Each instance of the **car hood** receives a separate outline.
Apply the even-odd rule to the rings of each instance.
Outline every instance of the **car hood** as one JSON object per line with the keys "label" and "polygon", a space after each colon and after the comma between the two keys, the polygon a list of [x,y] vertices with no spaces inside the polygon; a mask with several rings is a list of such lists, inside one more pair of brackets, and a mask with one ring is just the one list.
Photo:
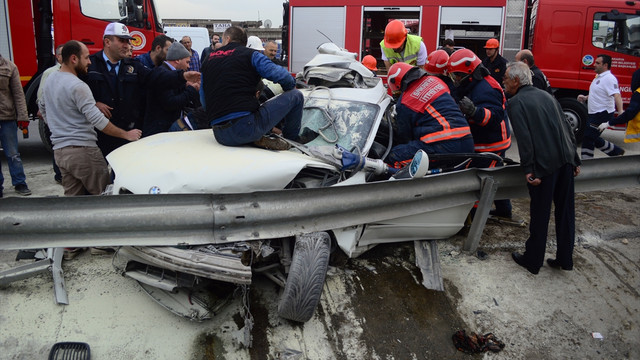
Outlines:
{"label": "car hood", "polygon": [[302,169],[309,167],[335,170],[335,167],[294,150],[284,151],[273,151],[249,146],[235,147],[224,146],[217,143],[211,129],[192,131],[160,133],[123,146],[108,155],[107,159],[115,174],[114,190],[116,194],[125,189],[135,194],[148,194],[153,187],[154,191],[165,194],[174,193],[237,193],[272,190],[280,190],[290,183]]}

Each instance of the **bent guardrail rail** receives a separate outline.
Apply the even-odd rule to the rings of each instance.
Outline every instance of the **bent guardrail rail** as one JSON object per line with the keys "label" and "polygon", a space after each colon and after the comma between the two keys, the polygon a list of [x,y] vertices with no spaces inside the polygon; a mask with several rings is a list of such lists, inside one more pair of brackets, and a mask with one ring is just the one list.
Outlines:
{"label": "bent guardrail rail", "polygon": [[[472,252],[477,246],[494,194],[496,199],[528,197],[522,169],[518,165],[493,169],[473,169],[416,179],[314,189],[302,189],[233,194],[194,194],[138,195],[34,198],[7,198],[0,200],[0,249],[12,249],[138,245],[143,246],[161,246],[216,243],[272,238],[350,226],[429,211],[480,200],[480,206],[464,248]],[[584,162],[580,176],[576,178],[576,192],[610,189],[640,184],[640,154],[621,157],[588,160]]]}

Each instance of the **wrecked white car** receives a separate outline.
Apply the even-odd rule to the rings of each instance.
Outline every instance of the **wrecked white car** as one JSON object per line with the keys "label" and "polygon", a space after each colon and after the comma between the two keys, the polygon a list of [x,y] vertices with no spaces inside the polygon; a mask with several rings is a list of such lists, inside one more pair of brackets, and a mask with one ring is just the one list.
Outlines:
{"label": "wrecked white car", "polygon": [[[381,161],[391,148],[393,136],[391,122],[392,102],[380,78],[376,77],[350,54],[329,45],[312,60],[298,76],[299,81],[307,84],[307,88],[301,89],[305,97],[301,134],[304,144],[290,142],[292,149],[285,151],[271,151],[250,146],[228,147],[218,144],[210,130],[158,134],[124,146],[111,153],[107,158],[116,175],[112,190],[113,194],[143,194],[206,193],[221,194],[339,186],[387,180],[393,171]],[[447,238],[461,230],[473,202],[425,213],[355,226],[299,235],[294,237],[263,240],[223,241],[205,246],[173,247],[121,247],[113,260],[116,269],[139,282],[151,296],[172,311],[195,320],[208,319],[216,310],[210,300],[199,296],[198,287],[227,284],[249,285],[255,273],[264,274],[284,288],[277,309],[281,317],[304,323],[311,318],[319,301],[332,249],[340,248],[348,257],[356,257],[378,243]],[[406,176],[424,176],[426,170],[419,154]],[[225,299],[214,299],[217,305]]]}

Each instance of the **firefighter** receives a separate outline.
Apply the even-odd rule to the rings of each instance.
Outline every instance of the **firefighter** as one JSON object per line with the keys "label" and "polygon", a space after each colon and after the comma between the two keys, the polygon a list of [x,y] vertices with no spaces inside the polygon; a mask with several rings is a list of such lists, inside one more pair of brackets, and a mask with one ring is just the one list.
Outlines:
{"label": "firefighter", "polygon": [[485,51],[487,57],[482,60],[483,66],[487,68],[490,72],[491,76],[502,86],[504,74],[506,70],[507,60],[499,54],[499,41],[494,38],[487,40],[487,41],[484,47]]}
{"label": "firefighter", "polygon": [[377,67],[377,62],[375,58],[371,55],[366,55],[362,60],[362,64],[374,74],[372,75],[377,75],[378,68]]}
{"label": "firefighter", "polygon": [[[479,58],[470,49],[459,49],[450,56],[446,70],[452,75],[457,89],[457,93],[461,98],[458,105],[467,118],[475,145],[475,153],[492,152],[503,157],[511,144],[511,137],[509,125],[505,117],[505,96],[502,88],[490,74],[488,69],[483,66]],[[491,211],[492,215],[511,219],[512,213],[510,200],[495,200],[496,209]],[[482,167],[493,167],[497,165],[495,161],[476,161],[473,166]]]}
{"label": "firefighter", "polygon": [[400,144],[393,147],[385,161],[395,168],[401,168],[409,163],[418,150],[423,150],[429,154],[442,153],[472,153],[474,148],[473,140],[468,123],[453,99],[446,84],[436,76],[429,76],[423,69],[404,63],[396,63],[390,67],[388,77],[388,85],[394,96],[399,95],[396,107],[396,123],[397,129],[396,136]]}
{"label": "firefighter", "polygon": [[380,43],[382,54],[382,59],[384,62],[387,70],[389,70],[390,66],[398,62],[402,62],[407,63],[413,66],[424,66],[427,56],[427,49],[423,42],[421,37],[414,35],[410,35],[402,22],[398,20],[392,20],[387,25],[385,29],[384,39]]}

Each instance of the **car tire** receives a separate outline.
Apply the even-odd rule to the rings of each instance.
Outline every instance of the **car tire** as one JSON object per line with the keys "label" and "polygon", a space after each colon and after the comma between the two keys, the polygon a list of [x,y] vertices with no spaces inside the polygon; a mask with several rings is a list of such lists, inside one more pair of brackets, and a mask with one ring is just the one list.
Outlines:
{"label": "car tire", "polygon": [[44,120],[40,119],[38,119],[38,125],[40,138],[42,143],[48,152],[53,153],[53,145],[52,145],[50,137],[51,137],[51,132],[48,126]]}
{"label": "car tire", "polygon": [[588,113],[587,107],[576,99],[572,98],[560,98],[559,102],[574,133],[577,145],[581,143],[583,138],[585,129],[587,125],[587,121]]}
{"label": "car tire", "polygon": [[280,317],[303,323],[309,320],[313,315],[321,296],[329,262],[331,241],[329,235],[324,231],[297,236],[291,264],[285,287],[278,305],[278,313]]}

